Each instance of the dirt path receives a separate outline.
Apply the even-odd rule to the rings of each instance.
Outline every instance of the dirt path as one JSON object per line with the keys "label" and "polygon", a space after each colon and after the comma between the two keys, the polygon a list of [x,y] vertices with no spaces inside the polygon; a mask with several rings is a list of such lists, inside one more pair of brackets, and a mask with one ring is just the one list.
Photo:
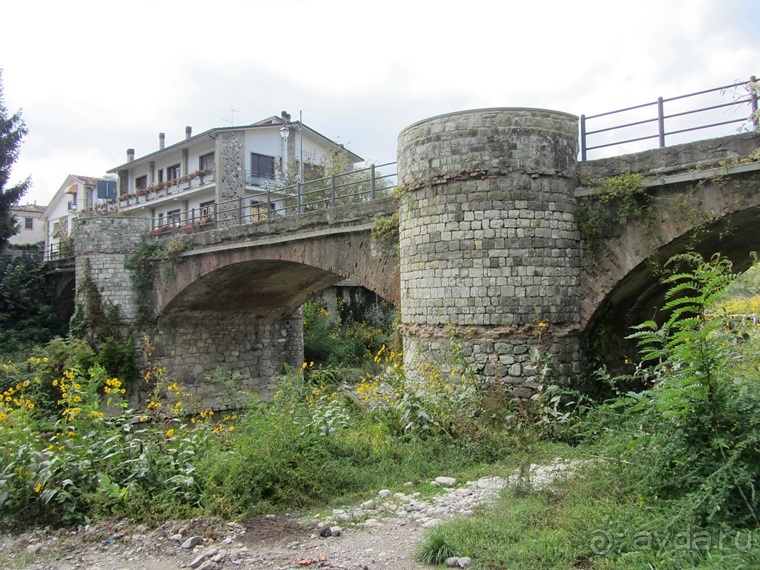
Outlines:
{"label": "dirt path", "polygon": [[[267,516],[250,520],[244,525],[213,519],[194,519],[190,521],[170,521],[153,530],[124,521],[106,521],[74,531],[56,531],[37,530],[19,535],[0,534],[0,568],[10,570],[21,568],[32,570],[169,570],[177,568],[193,568],[197,570],[325,568],[378,570],[382,569],[415,570],[431,568],[414,561],[414,552],[428,529],[454,516],[468,516],[480,505],[494,500],[505,486],[518,481],[517,474],[506,478],[486,477],[462,484],[448,477],[440,477],[430,484],[440,488],[441,493],[424,497],[412,487],[404,494],[381,490],[377,496],[358,505],[305,519],[285,516]],[[572,473],[579,463],[557,459],[547,466],[531,466],[529,481],[535,488],[548,485],[559,477]],[[467,566],[468,560],[460,559],[460,566]]]}

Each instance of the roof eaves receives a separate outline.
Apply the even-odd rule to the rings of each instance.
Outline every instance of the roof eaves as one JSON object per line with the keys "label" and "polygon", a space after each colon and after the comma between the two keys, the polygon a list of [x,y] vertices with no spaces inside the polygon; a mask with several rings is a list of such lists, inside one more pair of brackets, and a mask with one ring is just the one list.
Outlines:
{"label": "roof eaves", "polygon": [[196,141],[205,136],[209,136],[213,133],[224,129],[226,128],[212,128],[191,137],[172,144],[162,149],[158,149],[150,153],[115,167],[107,171],[107,173],[118,173],[118,171],[123,170],[138,163],[162,153],[169,151],[181,149],[183,145]]}

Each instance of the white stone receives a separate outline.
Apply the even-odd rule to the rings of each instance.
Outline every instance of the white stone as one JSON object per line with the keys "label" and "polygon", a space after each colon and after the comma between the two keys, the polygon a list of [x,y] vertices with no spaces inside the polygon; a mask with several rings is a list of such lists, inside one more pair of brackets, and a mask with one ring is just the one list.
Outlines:
{"label": "white stone", "polygon": [[455,478],[451,477],[436,477],[435,481],[440,485],[450,487],[455,485],[457,481]]}
{"label": "white stone", "polygon": [[362,503],[361,504],[361,508],[364,510],[372,510],[376,508],[376,504],[374,500],[369,500]]}

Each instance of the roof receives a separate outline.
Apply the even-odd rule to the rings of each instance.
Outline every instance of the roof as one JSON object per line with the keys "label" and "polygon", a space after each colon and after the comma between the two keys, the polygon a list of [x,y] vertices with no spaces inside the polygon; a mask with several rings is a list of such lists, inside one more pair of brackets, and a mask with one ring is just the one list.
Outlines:
{"label": "roof", "polygon": [[18,205],[18,204],[12,207],[12,211],[32,212],[40,214],[47,208],[41,205],[34,204],[30,204]]}
{"label": "roof", "polygon": [[103,180],[113,180],[113,178],[101,177],[96,177],[68,174],[64,182],[53,197],[50,202],[44,210],[42,218],[47,218],[51,209],[60,199],[64,194],[66,189],[72,184],[76,182],[83,184],[86,186],[96,186],[98,181]]}
{"label": "roof", "polygon": [[105,179],[86,176],[76,175],[68,175],[87,186],[96,186],[98,181]]}
{"label": "roof", "polygon": [[298,121],[286,121],[280,117],[272,116],[267,118],[245,126],[216,127],[203,132],[147,154],[136,158],[132,161],[126,162],[107,171],[109,173],[117,173],[118,171],[127,169],[141,162],[151,158],[161,153],[179,150],[186,146],[191,146],[204,137],[212,137],[216,133],[227,131],[232,131],[267,128],[280,127],[285,124],[289,124],[301,128],[306,132],[310,133],[315,138],[321,139],[327,143],[344,149],[348,153],[351,158],[353,163],[362,162],[363,158],[347,149],[341,144],[331,140],[317,131]]}

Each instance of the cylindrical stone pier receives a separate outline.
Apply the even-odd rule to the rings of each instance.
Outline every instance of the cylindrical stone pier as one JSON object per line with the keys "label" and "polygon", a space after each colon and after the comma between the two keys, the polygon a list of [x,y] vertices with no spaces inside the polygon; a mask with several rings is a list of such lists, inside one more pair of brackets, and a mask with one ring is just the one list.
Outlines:
{"label": "cylindrical stone pier", "polygon": [[448,337],[455,333],[463,350],[470,355],[480,376],[508,383],[516,397],[530,397],[534,384],[548,379],[538,376],[535,353],[549,356],[555,373],[551,380],[562,381],[581,370],[578,340],[581,248],[576,219],[575,178],[578,132],[577,117],[562,112],[520,108],[494,108],[458,112],[426,119],[403,130],[398,139],[398,175],[403,194],[400,210],[400,271],[402,332],[406,373],[414,375],[427,362],[446,370],[451,362],[452,347]]}

